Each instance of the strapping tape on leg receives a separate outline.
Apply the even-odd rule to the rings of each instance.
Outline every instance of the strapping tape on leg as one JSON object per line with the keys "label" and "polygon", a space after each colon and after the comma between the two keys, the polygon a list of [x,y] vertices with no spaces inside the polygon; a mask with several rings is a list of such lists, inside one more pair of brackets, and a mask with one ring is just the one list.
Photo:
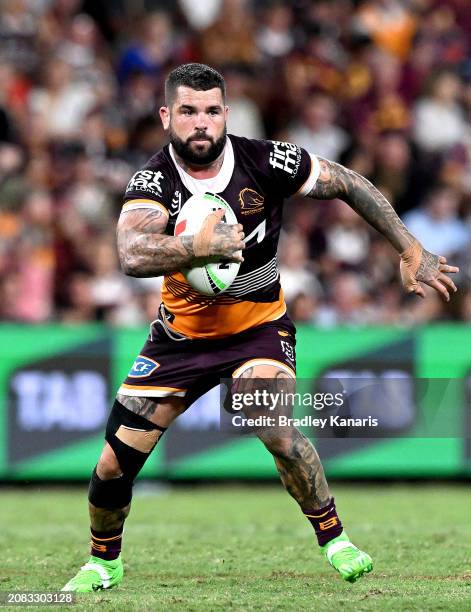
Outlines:
{"label": "strapping tape on leg", "polygon": [[121,477],[107,480],[103,480],[98,477],[95,468],[92,474],[89,489],[88,498],[91,504],[98,508],[113,509],[122,509],[130,503],[132,496],[132,481],[123,474]]}
{"label": "strapping tape on leg", "polygon": [[143,466],[148,456],[155,446],[159,438],[166,429],[158,426],[147,419],[130,411],[116,399],[108,419],[105,438],[115,453],[117,459],[123,474],[133,481]]}

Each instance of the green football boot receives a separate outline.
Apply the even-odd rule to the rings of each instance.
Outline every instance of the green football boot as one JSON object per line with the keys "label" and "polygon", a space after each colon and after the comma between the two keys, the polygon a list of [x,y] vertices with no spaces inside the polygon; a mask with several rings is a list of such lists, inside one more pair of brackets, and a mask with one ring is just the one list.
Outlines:
{"label": "green football boot", "polygon": [[116,559],[111,561],[107,561],[97,557],[91,556],[89,560],[79,571],[62,589],[62,591],[70,591],[80,593],[92,592],[110,588],[119,584],[122,580],[124,571],[122,562],[121,555]]}
{"label": "green football boot", "polygon": [[344,580],[353,583],[361,577],[365,573],[372,571],[373,565],[371,557],[366,553],[360,550],[351,543],[344,530],[340,535],[321,547],[322,552],[332,567],[338,571]]}

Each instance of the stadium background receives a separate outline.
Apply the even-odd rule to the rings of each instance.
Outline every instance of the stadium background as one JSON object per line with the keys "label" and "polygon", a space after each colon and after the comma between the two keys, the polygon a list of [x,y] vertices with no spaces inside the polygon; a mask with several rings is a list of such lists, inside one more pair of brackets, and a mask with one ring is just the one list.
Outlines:
{"label": "stadium background", "polygon": [[[448,414],[460,431],[470,431],[468,375],[471,367],[468,321],[471,317],[471,17],[466,0],[293,1],[204,0],[156,1],[96,0],[2,0],[0,16],[0,410],[0,479],[87,479],[98,452],[110,399],[139,349],[160,300],[160,279],[125,278],[117,264],[114,233],[125,185],[135,170],[166,142],[156,114],[167,70],[185,61],[203,61],[220,69],[228,81],[229,133],[296,142],[307,149],[355,169],[381,189],[425,246],[462,268],[457,280],[461,291],[445,306],[431,290],[424,301],[403,294],[398,282],[397,255],[344,203],[292,199],[287,205],[279,257],[282,281],[290,312],[299,329],[299,371],[304,378],[315,378],[329,369],[366,370],[380,377],[393,370],[408,376],[414,397],[407,418],[396,427],[410,437],[348,445],[344,439],[319,442],[329,476],[465,476],[470,470],[471,451],[464,435],[421,438],[420,422],[431,406],[414,392],[414,377],[459,379]],[[211,398],[207,398],[168,433],[144,471],[146,475],[175,478],[275,477],[271,458],[254,439],[228,441],[216,430]]]}

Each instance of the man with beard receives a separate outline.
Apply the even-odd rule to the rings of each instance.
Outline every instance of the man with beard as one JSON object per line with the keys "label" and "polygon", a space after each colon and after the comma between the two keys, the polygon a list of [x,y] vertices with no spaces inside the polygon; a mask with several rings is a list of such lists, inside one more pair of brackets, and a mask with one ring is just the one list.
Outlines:
{"label": "man with beard", "polygon": [[[389,241],[400,254],[402,280],[407,291],[426,296],[420,282],[430,285],[447,301],[455,285],[445,273],[456,272],[458,268],[446,265],[446,259],[427,252],[405,227],[383,195],[361,175],[286,142],[252,140],[226,135],[225,83],[220,73],[202,64],[186,64],[172,71],[166,81],[166,106],[160,108],[160,117],[171,141],[134,175],[128,185],[117,233],[119,256],[124,273],[137,277],[165,276],[159,317],[152,323],[149,337],[118,392],[106,426],[106,442],[91,479],[89,493],[91,528],[91,558],[63,588],[68,591],[87,592],[109,588],[122,581],[121,542],[124,522],[129,513],[133,482],[163,432],[194,400],[225,378],[232,378],[235,384],[263,384],[271,393],[295,380],[295,329],[286,313],[276,260],[283,200],[295,194],[316,199],[341,198]],[[273,456],[283,483],[313,527],[323,555],[345,580],[353,582],[372,569],[372,558],[352,544],[344,530],[326,481],[320,460],[311,442],[294,427],[287,426],[281,433],[280,428],[261,428],[255,432]],[[192,194],[215,193],[231,206],[240,222],[234,226],[222,222],[223,210],[218,210],[206,217],[200,231],[193,236],[175,236],[175,221],[182,205]],[[206,297],[191,289],[180,271],[206,260],[242,261],[238,275],[228,290],[218,296]]]}

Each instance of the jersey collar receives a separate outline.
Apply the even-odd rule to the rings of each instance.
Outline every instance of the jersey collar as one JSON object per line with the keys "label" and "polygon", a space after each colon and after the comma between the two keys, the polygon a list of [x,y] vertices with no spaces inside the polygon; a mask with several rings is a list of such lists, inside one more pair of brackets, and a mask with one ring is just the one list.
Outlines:
{"label": "jersey collar", "polygon": [[228,135],[225,146],[223,163],[218,173],[215,177],[207,179],[196,179],[183,170],[177,162],[175,156],[172,144],[168,145],[171,158],[177,170],[182,182],[192,195],[200,195],[206,192],[219,193],[225,190],[232,176],[234,168],[234,153],[232,144]]}

